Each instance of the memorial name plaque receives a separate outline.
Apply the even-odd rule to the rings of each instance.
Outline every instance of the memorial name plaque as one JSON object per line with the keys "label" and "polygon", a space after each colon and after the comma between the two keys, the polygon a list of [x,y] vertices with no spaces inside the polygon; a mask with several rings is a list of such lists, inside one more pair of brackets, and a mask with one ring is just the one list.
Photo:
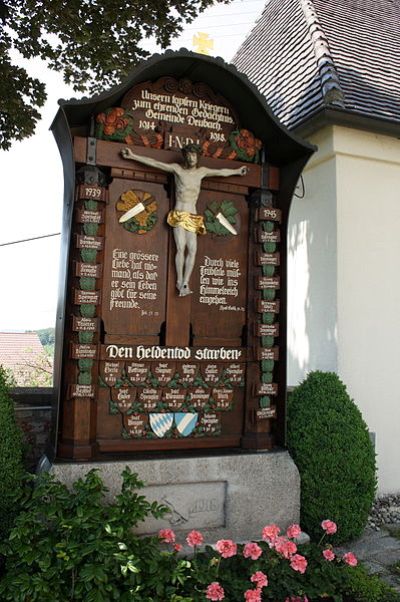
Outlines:
{"label": "memorial name plaque", "polygon": [[115,402],[122,413],[128,412],[131,408],[134,401],[136,397],[136,389],[129,387],[119,387],[121,388],[112,391],[112,398]]}
{"label": "memorial name plaque", "polygon": [[278,391],[278,385],[274,383],[261,383],[258,388],[256,394],[256,395],[260,396],[269,395],[277,395]]}
{"label": "memorial name plaque", "polygon": [[[234,450],[243,449],[266,450],[285,442],[286,360],[285,337],[286,329],[287,219],[296,181],[311,151],[279,125],[252,86],[219,61],[182,51],[143,63],[126,81],[97,100],[64,101],[53,126],[65,171],[64,242],[64,251],[59,320],[57,328],[56,378],[59,412],[55,412],[54,431],[58,458],[70,460],[103,460],[109,457],[176,453],[214,453],[218,449]],[[275,413],[268,407],[268,396],[273,394]]]}
{"label": "memorial name plaque", "polygon": [[124,424],[130,436],[140,438],[144,437],[146,433],[147,429],[147,415],[139,414],[133,414],[131,415],[127,415],[124,419]]}
{"label": "memorial name plaque", "polygon": [[74,331],[87,332],[94,332],[98,329],[98,325],[99,321],[97,318],[89,318],[76,316],[72,316],[72,328]]}
{"label": "memorial name plaque", "polygon": [[75,265],[75,275],[78,277],[101,278],[102,268],[101,264],[94,264],[78,262]]}
{"label": "memorial name plaque", "polygon": [[209,435],[214,436],[219,435],[221,431],[221,425],[220,416],[216,414],[212,413],[205,413],[201,419],[201,427],[200,425],[201,430],[205,435]]}
{"label": "memorial name plaque", "polygon": [[226,410],[231,409],[233,398],[234,393],[232,389],[222,388],[214,388],[211,394],[215,404],[217,410]]}
{"label": "memorial name plaque", "polygon": [[269,336],[278,337],[279,335],[279,325],[278,323],[270,324],[265,324],[257,323],[255,326],[255,332],[256,336],[261,337],[265,337]]}
{"label": "memorial name plaque", "polygon": [[274,418],[276,417],[276,407],[274,406],[270,406],[272,407],[263,408],[259,410],[257,410],[257,419],[262,420]]}
{"label": "memorial name plaque", "polygon": [[163,394],[163,401],[167,404],[168,409],[175,410],[180,409],[185,401],[186,397],[186,389],[169,389],[171,390],[166,389]]}
{"label": "memorial name plaque", "polygon": [[84,235],[77,235],[76,240],[76,245],[78,249],[88,249],[97,251],[102,250],[104,241],[105,240],[101,237],[90,236]]}
{"label": "memorial name plaque", "polygon": [[257,347],[257,359],[260,361],[264,360],[268,360],[277,361],[279,358],[279,348],[277,347],[268,348],[264,347]]}
{"label": "memorial name plaque", "polygon": [[70,397],[73,398],[93,398],[95,395],[95,387],[92,385],[86,385],[76,384],[74,385],[70,385]]}
{"label": "memorial name plaque", "polygon": [[175,363],[160,362],[152,366],[153,373],[155,377],[160,385],[164,385],[168,383],[174,377],[176,367]]}
{"label": "memorial name plaque", "polygon": [[117,381],[121,379],[123,369],[124,365],[118,362],[102,362],[100,365],[100,376],[103,381],[107,385],[111,387],[115,385]]}
{"label": "memorial name plaque", "polygon": [[103,213],[100,211],[95,211],[83,209],[79,209],[77,213],[77,223],[87,224],[100,224],[104,221],[103,217]]}
{"label": "memorial name plaque", "polygon": [[199,368],[198,364],[182,364],[180,370],[181,377],[181,381],[182,383],[191,384],[193,383],[197,374]]}
{"label": "memorial name plaque", "polygon": [[205,408],[208,403],[210,399],[210,390],[199,387],[190,391],[190,403],[194,408],[199,410]]}
{"label": "memorial name plaque", "polygon": [[245,368],[243,364],[231,364],[225,368],[225,373],[231,384],[238,385],[242,384],[244,378]]}
{"label": "memorial name plaque", "polygon": [[278,277],[270,277],[258,276],[260,277],[256,277],[255,286],[256,288],[260,290],[269,289],[279,289],[280,287],[280,278]]}
{"label": "memorial name plaque", "polygon": [[278,253],[258,253],[256,257],[256,265],[261,266],[268,265],[275,266],[279,266],[280,264],[280,254]]}
{"label": "memorial name plaque", "polygon": [[257,311],[260,313],[279,313],[280,308],[280,304],[279,301],[268,301],[260,299],[258,299],[257,302]]}
{"label": "memorial name plaque", "polygon": [[216,364],[208,364],[203,367],[203,373],[204,379],[207,384],[215,384],[219,382],[222,369],[222,367]]}
{"label": "memorial name plaque", "polygon": [[145,382],[147,378],[149,371],[150,367],[148,364],[140,363],[135,363],[127,363],[127,376],[129,380],[132,384],[141,384]]}
{"label": "memorial name plaque", "polygon": [[100,302],[100,291],[88,291],[76,289],[74,292],[74,303],[78,305],[81,304],[89,304],[98,305]]}
{"label": "memorial name plaque", "polygon": [[162,393],[161,389],[151,388],[143,388],[139,393],[139,399],[145,411],[154,411],[157,407],[160,401]]}
{"label": "memorial name plaque", "polygon": [[270,232],[265,231],[261,228],[260,228],[256,230],[256,238],[257,242],[262,243],[279,243],[281,239],[280,236],[280,231],[276,231]]}
{"label": "memorial name plaque", "polygon": [[89,344],[72,344],[71,349],[71,357],[74,359],[93,359],[97,358],[97,346]]}

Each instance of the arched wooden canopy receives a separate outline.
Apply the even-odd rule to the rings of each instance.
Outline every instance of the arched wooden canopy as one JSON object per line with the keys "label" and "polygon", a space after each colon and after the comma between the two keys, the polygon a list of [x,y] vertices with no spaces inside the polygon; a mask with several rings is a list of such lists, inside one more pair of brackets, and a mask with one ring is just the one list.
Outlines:
{"label": "arched wooden canopy", "polygon": [[[75,169],[73,143],[74,136],[88,137],[92,135],[90,128],[94,116],[111,107],[119,106],[122,98],[132,87],[143,82],[155,81],[164,76],[172,76],[177,79],[187,78],[193,82],[203,82],[215,90],[234,107],[241,127],[250,130],[264,145],[266,164],[279,168],[280,182],[275,201],[282,213],[282,222],[286,225],[292,196],[298,179],[306,163],[315,150],[313,146],[301,140],[290,132],[278,121],[269,108],[264,98],[246,76],[220,58],[215,58],[193,53],[184,49],[177,52],[169,51],[161,55],[154,55],[134,68],[123,83],[93,98],[59,100],[60,106],[51,127],[60,151],[64,170],[64,210],[58,310],[57,315],[55,371],[55,388],[59,388],[61,380],[66,302],[68,283],[68,251],[70,247],[75,185]],[[280,338],[286,341],[286,287],[282,287],[281,302]],[[286,227],[281,236],[282,247],[281,280],[286,281],[286,263],[285,259]],[[278,428],[282,443],[285,429],[283,410],[278,418]],[[54,431],[53,450],[55,447],[60,399],[54,414]],[[283,353],[282,362],[280,380],[286,381],[286,359]]]}
{"label": "arched wooden canopy", "polygon": [[244,74],[239,72],[233,65],[227,63],[221,59],[194,53],[183,49],[177,52],[169,51],[161,55],[157,54],[135,66],[123,83],[93,98],[59,100],[60,108],[51,127],[63,157],[66,143],[72,133],[87,134],[91,116],[98,113],[111,106],[117,106],[126,92],[134,85],[149,80],[155,80],[163,76],[173,74],[177,78],[188,78],[193,81],[202,81],[218,91],[229,102],[237,108],[239,119],[242,127],[250,129],[255,135],[266,143],[268,163],[282,167],[297,161],[306,162],[315,150],[313,146],[301,140],[285,128],[276,118],[269,108],[265,99]]}

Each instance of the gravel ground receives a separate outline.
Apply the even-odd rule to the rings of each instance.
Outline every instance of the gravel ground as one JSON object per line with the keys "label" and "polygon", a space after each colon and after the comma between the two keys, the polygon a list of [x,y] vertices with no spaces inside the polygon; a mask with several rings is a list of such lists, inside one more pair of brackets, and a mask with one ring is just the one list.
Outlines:
{"label": "gravel ground", "polygon": [[400,494],[391,494],[377,498],[374,503],[368,520],[368,525],[372,530],[380,531],[380,528],[385,525],[398,525],[400,529]]}

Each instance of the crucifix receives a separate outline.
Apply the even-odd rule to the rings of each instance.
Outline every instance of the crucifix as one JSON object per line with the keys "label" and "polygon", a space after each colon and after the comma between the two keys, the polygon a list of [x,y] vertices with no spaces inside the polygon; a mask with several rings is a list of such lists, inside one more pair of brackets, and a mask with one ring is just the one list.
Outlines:
{"label": "crucifix", "polygon": [[198,166],[200,148],[194,144],[189,144],[182,148],[183,160],[183,165],[176,163],[166,163],[134,153],[127,147],[120,152],[124,159],[134,160],[146,165],[174,174],[176,203],[174,209],[170,211],[167,217],[168,224],[174,228],[174,238],[176,246],[175,264],[177,276],[176,287],[179,292],[179,296],[185,296],[192,293],[189,286],[189,282],[195,262],[197,249],[197,236],[206,234],[203,216],[196,213],[196,205],[200,192],[202,180],[207,177],[227,177],[236,175],[245,176],[249,170],[245,165],[235,169],[224,168],[218,169]]}

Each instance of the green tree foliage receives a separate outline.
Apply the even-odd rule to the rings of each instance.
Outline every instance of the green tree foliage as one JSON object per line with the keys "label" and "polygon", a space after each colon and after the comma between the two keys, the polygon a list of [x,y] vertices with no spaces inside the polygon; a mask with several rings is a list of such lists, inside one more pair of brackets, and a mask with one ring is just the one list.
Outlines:
{"label": "green tree foliage", "polygon": [[6,370],[0,364],[0,476],[0,541],[7,535],[13,523],[17,509],[13,498],[16,489],[20,487],[21,482],[24,472],[22,434],[15,421],[14,406],[9,391],[12,384]]}
{"label": "green tree foliage", "polygon": [[21,140],[33,134],[40,116],[39,109],[46,100],[45,85],[37,79],[30,77],[24,68],[12,64],[10,52],[15,48],[26,59],[37,57],[47,62],[48,67],[63,74],[65,82],[72,85],[75,91],[97,93],[120,81],[129,71],[131,67],[150,54],[139,46],[143,39],[152,36],[165,49],[173,38],[182,31],[184,24],[189,23],[206,8],[216,2],[226,3],[230,0],[150,0],[135,2],[119,0],[4,0],[0,4],[0,148],[9,149],[12,139]]}
{"label": "green tree foliage", "polygon": [[315,538],[319,537],[321,521],[327,518],[336,522],[338,526],[338,532],[334,539],[335,543],[347,541],[360,535],[366,523],[374,498],[376,487],[376,474],[375,455],[366,425],[359,410],[349,396],[344,385],[335,373],[325,373],[317,371],[310,374],[290,396],[288,404],[288,448],[299,470],[301,478],[301,524],[305,531]]}
{"label": "green tree foliage", "polygon": [[45,346],[54,345],[55,341],[55,329],[51,327],[43,329],[41,329],[36,331],[41,342],[43,346]]}

